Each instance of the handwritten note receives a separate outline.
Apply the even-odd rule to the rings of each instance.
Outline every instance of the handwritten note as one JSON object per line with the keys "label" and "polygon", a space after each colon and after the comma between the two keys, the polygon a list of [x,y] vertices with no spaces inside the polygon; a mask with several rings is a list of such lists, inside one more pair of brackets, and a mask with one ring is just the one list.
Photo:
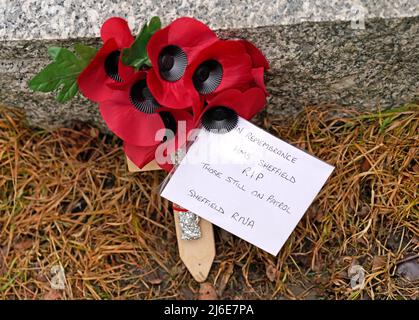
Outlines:
{"label": "handwritten note", "polygon": [[276,256],[283,245],[332,172],[334,167],[273,136],[240,117],[237,127],[232,131],[222,134],[201,130],[182,161],[161,192],[163,197],[193,212],[207,220]]}

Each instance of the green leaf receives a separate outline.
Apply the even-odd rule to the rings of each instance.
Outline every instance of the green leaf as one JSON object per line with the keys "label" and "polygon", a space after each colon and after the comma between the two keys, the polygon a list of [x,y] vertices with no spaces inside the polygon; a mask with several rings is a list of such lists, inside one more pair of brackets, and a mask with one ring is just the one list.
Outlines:
{"label": "green leaf", "polygon": [[59,53],[61,49],[62,48],[56,47],[52,47],[48,48],[48,53],[51,58],[51,59],[55,60]]}
{"label": "green leaf", "polygon": [[90,47],[80,43],[78,43],[74,45],[74,48],[76,52],[84,62],[86,65],[87,66],[88,64],[93,58],[96,54],[98,49]]}
{"label": "green leaf", "polygon": [[79,57],[66,48],[52,47],[48,49],[48,54],[54,61],[48,65],[29,81],[28,85],[33,91],[50,92],[57,90],[57,101],[62,102],[66,102],[76,95],[78,91],[77,78],[78,76],[89,63],[96,53],[96,49],[80,44],[76,44],[74,48]]}
{"label": "green leaf", "polygon": [[123,50],[121,59],[123,64],[139,69],[144,65],[150,66],[151,64],[147,54],[146,48],[147,44],[151,37],[155,32],[161,28],[161,23],[160,18],[156,16],[151,19],[149,23],[144,25],[135,40],[131,47]]}

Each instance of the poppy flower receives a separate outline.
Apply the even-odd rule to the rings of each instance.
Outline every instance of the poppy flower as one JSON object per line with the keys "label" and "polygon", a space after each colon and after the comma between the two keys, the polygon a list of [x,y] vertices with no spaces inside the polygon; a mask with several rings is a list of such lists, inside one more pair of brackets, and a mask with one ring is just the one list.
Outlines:
{"label": "poppy flower", "polygon": [[[193,117],[189,112],[182,110],[166,110],[163,115],[163,116],[171,119],[169,124],[166,128],[171,130],[170,134],[168,134],[169,138],[157,145],[149,146],[137,146],[124,142],[124,150],[128,158],[141,169],[143,167],[154,159],[156,159],[160,167],[169,172],[172,168],[174,163],[165,160],[172,160],[167,155],[176,151],[187,142],[187,137],[193,126]],[[158,149],[162,150],[161,159],[156,153]]]}
{"label": "poppy flower", "polygon": [[111,131],[123,140],[129,144],[137,146],[153,146],[159,144],[161,141],[155,139],[155,135],[157,131],[171,126],[173,120],[164,112],[169,111],[166,107],[162,106],[155,100],[148,87],[146,71],[140,71],[130,76],[124,83],[112,85],[112,95],[108,100],[102,101],[99,105],[100,112],[105,122]]}
{"label": "poppy flower", "polygon": [[220,92],[220,93],[209,98],[208,103],[195,125],[199,125],[199,122],[205,112],[214,108],[218,107],[222,107],[233,110],[241,117],[248,120],[252,118],[260,111],[264,108],[266,101],[266,97],[263,89],[257,87],[253,87],[243,92],[237,89],[231,89]]}
{"label": "poppy flower", "polygon": [[151,92],[158,102],[168,107],[179,109],[192,106],[196,104],[199,97],[194,91],[193,83],[191,77],[184,77],[188,67],[203,50],[218,41],[216,34],[205,25],[199,21],[192,18],[184,17],[176,20],[164,28],[156,32],[150,39],[147,45],[147,52],[153,68],[148,74],[147,79]]}
{"label": "poppy flower", "polygon": [[114,17],[109,19],[102,25],[101,32],[101,38],[104,43],[90,63],[80,74],[77,80],[79,89],[85,97],[95,102],[99,102],[107,99],[111,97],[113,89],[108,85],[116,84],[121,82],[134,73],[134,69],[128,66],[124,66],[121,61],[120,56],[122,49],[130,47],[134,40],[127,23],[123,18]]}
{"label": "poppy flower", "polygon": [[108,87],[112,90],[110,97],[106,100],[99,103],[99,110],[105,122],[110,130],[123,140],[130,144],[140,146],[151,146],[156,145],[161,142],[155,140],[155,134],[158,130],[166,128],[164,122],[159,112],[162,108],[155,100],[148,90],[145,71],[139,71],[122,83],[114,84]]}
{"label": "poppy flower", "polygon": [[248,88],[253,80],[252,71],[252,62],[251,58],[242,42],[231,40],[220,40],[202,52],[190,67],[188,77],[192,78],[196,92],[202,95],[208,95],[217,93],[230,88],[244,90]]}

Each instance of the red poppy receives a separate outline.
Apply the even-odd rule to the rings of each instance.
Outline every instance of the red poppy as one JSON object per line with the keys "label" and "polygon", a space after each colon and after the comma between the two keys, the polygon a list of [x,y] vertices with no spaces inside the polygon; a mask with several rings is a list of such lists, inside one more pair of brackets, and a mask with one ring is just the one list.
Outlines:
{"label": "red poppy", "polygon": [[192,78],[196,94],[201,94],[207,98],[220,92],[232,88],[242,90],[248,89],[251,85],[253,81],[252,68],[252,63],[251,58],[242,42],[231,40],[220,40],[202,52],[190,67],[188,73],[185,77]]}
{"label": "red poppy", "polygon": [[[129,159],[140,168],[144,167],[148,163],[155,159],[161,168],[169,172],[173,166],[170,157],[167,160],[167,154],[175,152],[177,150],[187,142],[187,137],[190,131],[193,127],[193,123],[192,116],[189,112],[181,110],[166,110],[166,115],[172,118],[176,122],[175,128],[171,128],[173,136],[168,139],[169,140],[163,142],[158,145],[144,147],[142,146],[137,146],[124,142],[124,151]],[[155,153],[159,150],[157,149],[162,150],[163,160]]]}
{"label": "red poppy", "polygon": [[147,82],[153,95],[159,103],[165,106],[178,109],[195,105],[199,97],[195,92],[193,87],[192,78],[183,77],[188,67],[195,59],[200,52],[218,40],[217,36],[204,24],[192,18],[184,17],[176,20],[166,27],[158,31],[152,36],[147,45],[147,51],[153,68],[148,74]]}
{"label": "red poppy", "polygon": [[130,144],[140,146],[150,146],[157,145],[161,141],[156,141],[155,134],[158,130],[166,128],[159,112],[161,107],[153,98],[150,94],[147,88],[146,77],[146,72],[141,71],[132,75],[126,82],[110,85],[111,93],[107,100],[100,102],[99,107],[102,117],[110,130],[123,140]]}
{"label": "red poppy", "polygon": [[133,68],[123,65],[120,58],[121,49],[130,47],[134,40],[127,23],[123,18],[114,17],[107,20],[103,25],[101,29],[101,37],[104,44],[90,63],[79,75],[77,80],[79,89],[85,97],[95,102],[101,102],[111,97],[113,90],[109,85],[120,83],[128,77],[134,72]]}
{"label": "red poppy", "polygon": [[[205,111],[218,106],[226,107],[233,110],[240,116],[245,119],[249,120],[254,117],[257,113],[263,109],[266,103],[266,97],[263,90],[257,87],[254,87],[242,92],[236,89],[231,89],[223,91],[216,95],[214,95],[208,100],[208,104],[205,108],[203,114]],[[200,118],[203,116],[201,114]]]}
{"label": "red poppy", "polygon": [[[258,85],[260,81],[263,83],[263,69],[261,75],[253,73],[251,56],[247,52],[246,47],[242,41],[232,40],[220,40],[201,53],[190,67],[185,77],[193,79],[194,88],[195,92],[191,91],[190,94],[199,95],[201,103],[195,104],[195,107],[202,106],[204,100],[210,100],[211,97],[227,89],[237,89],[242,91]],[[201,110],[194,109],[194,114],[199,117]],[[255,77],[259,80],[256,82]]]}

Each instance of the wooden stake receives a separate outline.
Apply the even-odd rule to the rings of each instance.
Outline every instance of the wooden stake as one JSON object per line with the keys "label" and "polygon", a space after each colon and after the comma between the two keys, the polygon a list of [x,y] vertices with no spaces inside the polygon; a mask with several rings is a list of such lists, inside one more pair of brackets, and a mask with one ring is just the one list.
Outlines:
{"label": "wooden stake", "polygon": [[154,160],[146,165],[141,169],[139,168],[127,157],[127,161],[128,171],[131,172],[144,172],[148,171],[161,170],[161,169],[155,160]]}
{"label": "wooden stake", "polygon": [[179,211],[174,210],[175,223],[176,227],[176,231],[179,253],[181,259],[193,277],[198,282],[204,282],[209,274],[215,255],[215,244],[212,224],[206,220],[200,218],[201,238],[194,240],[181,240],[181,230],[179,218]]}
{"label": "wooden stake", "polygon": [[[213,227],[211,223],[201,218],[200,220],[201,238],[196,240],[181,240],[181,231],[179,219],[179,211],[174,210],[174,214],[178,247],[180,257],[183,262],[193,277],[197,282],[201,282],[205,281],[208,275],[215,257],[215,244],[213,231]],[[141,169],[136,166],[131,160],[127,158],[128,172],[142,172],[155,170],[159,170],[161,169],[155,160],[146,165]]]}

